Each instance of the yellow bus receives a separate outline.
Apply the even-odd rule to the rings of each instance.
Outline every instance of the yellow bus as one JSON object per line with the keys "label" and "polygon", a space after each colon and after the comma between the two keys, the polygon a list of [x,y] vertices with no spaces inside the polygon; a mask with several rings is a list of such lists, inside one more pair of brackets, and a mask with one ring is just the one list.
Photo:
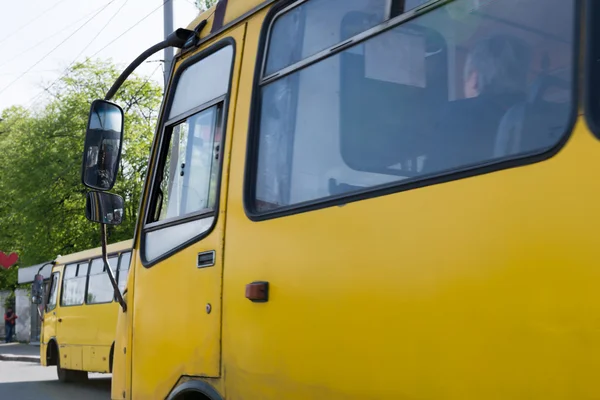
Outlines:
{"label": "yellow bus", "polygon": [[[44,307],[40,346],[40,358],[42,366],[56,366],[58,379],[63,382],[81,381],[87,379],[88,372],[110,373],[112,368],[118,304],[114,300],[114,292],[103,264],[101,248],[96,248],[60,257],[56,260],[51,275]],[[132,240],[127,240],[108,246],[108,261],[116,273],[120,288],[124,289],[130,265]]]}
{"label": "yellow bus", "polygon": [[[109,101],[125,78],[149,54],[168,46],[179,47],[157,126],[133,245],[132,266],[117,324],[111,399],[227,400],[382,399],[600,399],[597,372],[600,368],[600,268],[595,230],[600,224],[600,184],[595,157],[600,155],[600,3],[595,0],[279,0],[224,0],[143,54],[119,77],[104,99],[93,102],[86,136],[83,183],[119,210],[119,197],[106,192],[114,183],[116,155],[123,137],[121,108]],[[92,220],[110,222],[108,207]],[[96,147],[108,157],[91,157]]]}

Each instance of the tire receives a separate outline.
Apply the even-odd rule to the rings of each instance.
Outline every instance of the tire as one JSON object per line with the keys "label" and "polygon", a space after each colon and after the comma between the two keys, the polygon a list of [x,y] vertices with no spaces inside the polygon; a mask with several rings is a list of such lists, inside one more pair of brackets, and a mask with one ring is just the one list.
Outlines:
{"label": "tire", "polygon": [[88,372],[84,371],[65,369],[61,368],[60,363],[60,353],[57,349],[58,358],[56,367],[57,371],[58,380],[63,383],[84,382],[88,380]]}

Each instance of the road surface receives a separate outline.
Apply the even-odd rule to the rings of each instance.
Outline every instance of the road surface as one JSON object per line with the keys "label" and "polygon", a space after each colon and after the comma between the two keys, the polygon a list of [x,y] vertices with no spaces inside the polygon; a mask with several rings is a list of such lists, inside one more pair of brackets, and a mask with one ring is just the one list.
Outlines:
{"label": "road surface", "polygon": [[0,399],[29,400],[74,400],[78,399],[93,400],[110,400],[110,375],[104,374],[90,374],[90,379],[87,383],[79,384],[62,384],[57,380],[55,367],[43,367],[38,364],[23,362],[14,362],[0,361]]}

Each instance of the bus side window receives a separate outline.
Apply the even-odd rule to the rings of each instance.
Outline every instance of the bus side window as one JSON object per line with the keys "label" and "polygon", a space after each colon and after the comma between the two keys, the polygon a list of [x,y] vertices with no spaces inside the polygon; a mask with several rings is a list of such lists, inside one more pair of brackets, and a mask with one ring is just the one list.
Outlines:
{"label": "bus side window", "polygon": [[[114,291],[107,272],[105,269],[102,258],[97,258],[92,260],[90,267],[88,286],[86,297],[86,303],[90,304],[107,303],[113,301],[113,297]],[[116,269],[118,258],[113,256],[108,258],[109,264],[113,270]]]}
{"label": "bus side window", "polygon": [[[507,160],[543,153],[557,145],[568,132],[572,115],[575,111],[573,54],[575,2],[563,0],[500,0],[481,2],[462,0],[441,4],[407,20],[398,19],[378,29],[370,29],[371,12],[350,7],[341,15],[336,0],[307,0],[276,15],[266,38],[266,59],[258,89],[260,104],[249,143],[257,154],[249,171],[255,175],[249,182],[247,206],[255,214],[266,213],[291,206],[314,207],[309,203],[362,191],[404,186],[426,178],[430,184],[464,177],[452,173],[459,171],[488,172],[491,164],[503,169]],[[341,32],[336,37],[349,38],[345,45],[334,45],[306,60],[305,49],[323,41],[320,34],[333,26]],[[295,23],[278,24],[296,14]],[[419,1],[401,3],[411,8]],[[321,13],[310,13],[318,5]],[[286,29],[291,32],[275,34]]]}
{"label": "bus side window", "polygon": [[88,262],[84,263],[66,265],[64,269],[63,285],[61,297],[61,306],[82,305],[84,302],[85,294],[86,290]]}
{"label": "bus side window", "polygon": [[131,252],[125,252],[127,253],[122,253],[120,258],[118,267],[117,278],[118,286],[122,294],[126,286],[127,279],[130,267],[131,257]]}

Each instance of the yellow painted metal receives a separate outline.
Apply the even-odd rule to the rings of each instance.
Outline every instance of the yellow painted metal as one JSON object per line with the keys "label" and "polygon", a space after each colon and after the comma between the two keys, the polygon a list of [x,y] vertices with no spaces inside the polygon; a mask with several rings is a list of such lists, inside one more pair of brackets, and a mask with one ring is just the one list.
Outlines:
{"label": "yellow painted metal", "polygon": [[[75,306],[61,306],[60,302],[62,291],[62,277],[65,265],[77,262],[84,262],[102,255],[100,247],[57,258],[57,265],[53,268],[53,272],[60,272],[61,280],[58,289],[56,307],[52,310],[46,310],[42,327],[40,353],[42,365],[46,365],[46,357],[48,349],[48,345],[51,340],[55,341],[59,347],[61,368],[96,372],[110,372],[110,350],[115,338],[117,315],[119,305],[115,302],[100,304],[86,304]],[[133,240],[127,240],[107,246],[109,253],[119,253],[132,248]],[[114,272],[117,266],[112,266]]]}
{"label": "yellow painted metal", "polygon": [[[380,399],[600,399],[596,373],[600,368],[600,274],[597,239],[600,216],[596,195],[600,195],[596,162],[600,146],[580,116],[569,141],[556,156],[538,163],[282,218],[253,223],[245,214],[242,200],[248,126],[259,33],[267,10],[259,12],[219,37],[234,37],[237,47],[218,223],[213,232],[206,238],[146,270],[137,254],[128,284],[129,313],[121,314],[117,336],[129,350],[115,367],[112,399],[163,399],[183,376],[206,381],[229,400]],[[245,284],[256,281],[270,281],[270,302],[253,304],[244,297]],[[200,271],[194,267],[197,253],[217,248],[217,266]],[[205,313],[206,303],[212,304],[212,314]]]}
{"label": "yellow painted metal", "polygon": [[132,326],[133,304],[129,299],[133,298],[135,292],[134,275],[134,265],[140,265],[137,252],[133,251],[132,254],[130,274],[129,273],[123,297],[129,308],[124,312],[119,307],[117,319],[113,361],[113,374],[111,388],[111,399],[130,399],[132,360],[131,356],[133,331]]}

